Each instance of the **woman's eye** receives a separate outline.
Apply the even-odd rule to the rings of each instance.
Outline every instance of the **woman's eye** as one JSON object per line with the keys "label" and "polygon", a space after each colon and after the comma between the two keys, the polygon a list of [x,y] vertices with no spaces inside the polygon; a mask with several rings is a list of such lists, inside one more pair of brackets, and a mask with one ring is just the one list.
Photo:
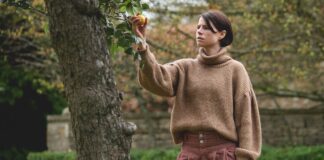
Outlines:
{"label": "woman's eye", "polygon": [[207,26],[203,26],[203,29],[208,30],[209,30],[211,29]]}
{"label": "woman's eye", "polygon": [[201,28],[205,30],[209,30],[211,29],[207,26],[197,26],[197,29],[200,29]]}

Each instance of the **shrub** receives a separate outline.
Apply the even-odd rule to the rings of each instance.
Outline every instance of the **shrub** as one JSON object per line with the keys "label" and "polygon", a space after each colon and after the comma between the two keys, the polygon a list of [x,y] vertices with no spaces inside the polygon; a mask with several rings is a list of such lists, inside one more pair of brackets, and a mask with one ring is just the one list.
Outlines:
{"label": "shrub", "polygon": [[30,153],[27,158],[27,160],[75,160],[76,158],[76,154],[73,152],[40,152],[36,153]]}
{"label": "shrub", "polygon": [[[288,147],[278,148],[266,146],[262,147],[262,155],[259,160],[317,160],[324,160],[324,145],[319,146],[310,146]],[[140,149],[131,149],[131,160],[175,160],[180,150],[179,148],[162,148],[158,149],[146,149],[148,150]],[[43,153],[33,153],[29,154],[27,160],[75,160],[76,156],[73,152],[65,153],[41,152]]]}
{"label": "shrub", "polygon": [[319,145],[321,146],[304,146],[292,147],[288,147],[278,148],[265,146],[262,150],[262,155],[260,158],[260,160],[283,160],[281,159],[288,160],[324,160],[324,145]]}
{"label": "shrub", "polygon": [[10,149],[0,149],[0,160],[26,160],[26,157],[28,153],[28,150],[24,149],[12,148],[8,148]]}
{"label": "shrub", "polygon": [[131,150],[131,160],[167,160],[175,160],[180,150],[179,148],[165,148],[163,149],[150,149],[146,150],[140,149],[135,149]]}

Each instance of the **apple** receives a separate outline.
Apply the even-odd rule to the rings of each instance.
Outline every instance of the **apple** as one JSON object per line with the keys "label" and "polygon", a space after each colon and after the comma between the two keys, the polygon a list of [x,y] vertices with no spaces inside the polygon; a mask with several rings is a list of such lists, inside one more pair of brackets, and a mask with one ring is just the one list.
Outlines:
{"label": "apple", "polygon": [[137,16],[139,19],[140,20],[139,25],[145,25],[145,22],[147,18],[145,16],[141,15],[137,15]]}

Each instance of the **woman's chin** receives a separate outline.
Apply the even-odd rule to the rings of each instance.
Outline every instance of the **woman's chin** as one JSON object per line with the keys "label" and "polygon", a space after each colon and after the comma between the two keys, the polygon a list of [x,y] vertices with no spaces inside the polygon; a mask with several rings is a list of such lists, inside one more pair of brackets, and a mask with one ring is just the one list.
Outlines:
{"label": "woman's chin", "polygon": [[202,43],[197,43],[197,46],[200,47],[204,47],[206,45],[200,44]]}
{"label": "woman's chin", "polygon": [[199,47],[203,47],[203,44],[199,42],[197,42],[197,46]]}

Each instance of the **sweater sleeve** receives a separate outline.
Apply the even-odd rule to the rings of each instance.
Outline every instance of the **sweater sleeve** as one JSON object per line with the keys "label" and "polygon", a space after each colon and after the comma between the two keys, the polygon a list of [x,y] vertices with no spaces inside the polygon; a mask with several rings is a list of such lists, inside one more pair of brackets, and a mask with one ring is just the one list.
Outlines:
{"label": "sweater sleeve", "polygon": [[237,131],[239,145],[235,152],[236,158],[238,160],[255,160],[259,157],[261,153],[262,141],[262,136],[260,118],[258,106],[255,94],[253,90],[252,85],[245,69],[243,69],[244,76],[241,76],[241,78],[238,78],[239,84],[246,87],[238,87],[238,95],[235,100],[234,113],[234,118]]}
{"label": "sweater sleeve", "polygon": [[152,54],[147,45],[147,49],[145,51],[141,51],[140,53],[142,60],[143,66],[139,66],[138,69],[138,79],[141,86],[151,92],[158,95],[170,97],[175,96],[178,80],[180,68],[179,64],[175,62],[169,63],[163,65],[159,64],[155,58],[156,57]]}

